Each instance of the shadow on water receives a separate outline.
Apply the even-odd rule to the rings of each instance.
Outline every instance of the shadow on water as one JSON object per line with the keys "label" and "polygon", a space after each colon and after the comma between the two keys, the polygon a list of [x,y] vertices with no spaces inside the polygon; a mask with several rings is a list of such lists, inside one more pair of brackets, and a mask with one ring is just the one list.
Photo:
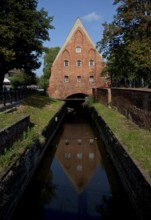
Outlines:
{"label": "shadow on water", "polygon": [[105,150],[104,144],[92,127],[86,112],[82,107],[78,107],[75,109],[70,109],[66,119],[57,136],[47,151],[30,184],[20,201],[13,215],[11,220],[25,219],[46,220],[51,219],[80,220],[104,220],[119,219],[126,220],[130,218],[134,220],[137,219],[129,201],[127,196],[124,191],[108,155]]}

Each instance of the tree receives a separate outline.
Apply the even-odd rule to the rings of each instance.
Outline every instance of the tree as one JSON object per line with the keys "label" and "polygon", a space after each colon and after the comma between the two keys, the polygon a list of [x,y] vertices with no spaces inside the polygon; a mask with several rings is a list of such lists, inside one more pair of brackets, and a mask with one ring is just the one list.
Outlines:
{"label": "tree", "polygon": [[13,76],[9,78],[11,83],[13,86],[13,87],[17,87],[21,85],[24,85],[26,82],[26,76],[24,72],[25,71],[19,70],[17,70],[17,71]]}
{"label": "tree", "polygon": [[[149,86],[151,78],[151,64],[150,60],[151,56],[151,4],[150,0],[115,0],[114,4],[118,6],[117,9],[117,13],[114,17],[113,22],[110,24],[105,23],[104,26],[103,39],[97,43],[97,46],[102,53],[104,57],[106,57],[108,61],[107,65],[110,72],[113,78],[117,81],[123,81],[125,84],[125,80],[132,83],[136,87],[136,82],[143,80],[144,85]],[[141,84],[139,82],[138,86]]]}
{"label": "tree", "polygon": [[51,67],[60,49],[59,47],[56,47],[52,48],[47,48],[44,56],[44,63],[43,74],[40,78],[40,82],[39,83],[40,87],[44,89],[45,90],[46,90],[48,86],[49,80],[51,73]]}
{"label": "tree", "polygon": [[51,24],[53,17],[48,16],[48,13],[42,9],[38,11],[37,8],[37,0],[1,0],[0,3],[0,40],[0,90],[2,89],[2,85],[5,74],[10,70],[14,68],[20,69],[24,69],[27,74],[31,74],[35,69],[39,68],[40,65],[39,58],[44,51],[43,43],[45,40],[49,40],[49,35],[48,30],[54,28]]}
{"label": "tree", "polygon": [[55,47],[53,48],[48,48],[47,47],[46,52],[44,56],[44,69],[43,67],[44,76],[49,79],[51,74],[51,67],[60,49],[60,47]]}
{"label": "tree", "polygon": [[19,69],[12,75],[14,76],[9,77],[9,79],[13,87],[24,86],[30,85],[33,84],[37,84],[37,79],[35,74],[30,75],[25,73],[24,70]]}

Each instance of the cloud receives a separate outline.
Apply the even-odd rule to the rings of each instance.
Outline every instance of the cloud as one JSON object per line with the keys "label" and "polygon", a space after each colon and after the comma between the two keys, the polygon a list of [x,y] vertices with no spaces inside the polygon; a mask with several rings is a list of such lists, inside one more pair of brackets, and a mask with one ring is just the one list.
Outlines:
{"label": "cloud", "polygon": [[86,15],[82,17],[83,19],[89,22],[93,21],[97,21],[101,19],[102,17],[98,15],[94,12],[91,13]]}

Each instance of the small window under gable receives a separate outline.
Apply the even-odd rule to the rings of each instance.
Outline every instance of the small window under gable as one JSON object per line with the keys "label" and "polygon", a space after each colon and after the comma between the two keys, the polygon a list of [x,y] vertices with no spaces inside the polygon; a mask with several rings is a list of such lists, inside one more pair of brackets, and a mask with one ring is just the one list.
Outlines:
{"label": "small window under gable", "polygon": [[82,62],[80,61],[82,60],[77,60],[76,62],[76,66],[80,67]]}
{"label": "small window under gable", "polygon": [[94,66],[94,60],[89,60],[89,66]]}
{"label": "small window under gable", "polygon": [[65,67],[69,66],[69,61],[68,60],[64,60],[64,65]]}
{"label": "small window under gable", "polygon": [[81,53],[81,47],[76,47],[76,53]]}
{"label": "small window under gable", "polygon": [[69,82],[69,76],[64,76],[64,81],[65,83]]}

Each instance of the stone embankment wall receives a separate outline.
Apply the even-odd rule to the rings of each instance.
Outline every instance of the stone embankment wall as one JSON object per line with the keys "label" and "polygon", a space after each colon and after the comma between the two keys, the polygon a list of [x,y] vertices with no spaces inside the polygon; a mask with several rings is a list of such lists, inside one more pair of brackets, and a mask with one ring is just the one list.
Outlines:
{"label": "stone embankment wall", "polygon": [[9,220],[11,215],[17,204],[17,203],[34,173],[46,151],[48,146],[49,146],[55,136],[57,131],[63,120],[66,114],[66,109],[65,104],[54,116],[48,123],[46,127],[43,132],[43,135],[46,139],[44,144],[41,144],[38,138],[34,140],[32,145],[21,154],[14,162],[0,177],[0,219],[5,219]]}
{"label": "stone embankment wall", "polygon": [[149,220],[151,216],[151,187],[150,185],[145,178],[142,173],[135,164],[135,163],[125,150],[124,148],[115,136],[101,116],[99,116],[94,108],[90,109],[90,114],[92,118],[92,122],[95,127],[97,130],[100,137],[104,141],[106,149],[114,165],[126,191],[132,204],[135,209],[138,216],[138,220]]}
{"label": "stone embankment wall", "polygon": [[30,117],[29,115],[27,116],[28,115],[21,117],[18,121],[11,125],[0,130],[0,153],[1,155],[4,151],[4,149],[7,149],[11,147],[14,142],[20,138],[25,131],[27,131],[28,127],[30,123]]}
{"label": "stone embankment wall", "polygon": [[128,119],[130,119],[140,126],[144,128],[151,129],[151,89],[142,89],[122,88],[111,88],[111,92],[110,94],[109,89],[103,89],[98,88],[96,91],[97,100],[101,102],[103,104],[108,105],[110,104],[115,108],[121,113],[125,115]]}

